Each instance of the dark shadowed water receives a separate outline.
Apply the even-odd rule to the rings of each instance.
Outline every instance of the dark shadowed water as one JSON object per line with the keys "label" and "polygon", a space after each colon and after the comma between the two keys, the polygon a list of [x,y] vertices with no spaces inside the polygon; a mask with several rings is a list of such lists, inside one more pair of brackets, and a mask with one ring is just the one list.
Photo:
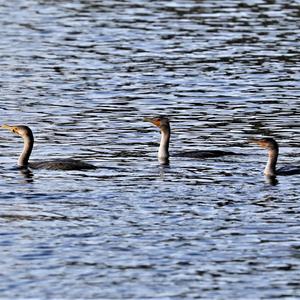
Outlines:
{"label": "dark shadowed water", "polygon": [[[99,167],[96,171],[58,171],[36,170],[28,173],[15,169],[17,158],[22,148],[22,140],[3,129],[0,133],[1,160],[0,205],[0,299],[32,298],[39,299],[172,299],[193,298],[216,299],[298,299],[300,295],[300,217],[299,176],[278,177],[276,182],[268,182],[262,174],[267,152],[246,142],[250,137],[275,136],[281,147],[280,164],[300,164],[299,126],[300,94],[299,74],[300,46],[300,4],[298,0],[228,0],[224,1],[210,0],[147,1],[139,0],[84,0],[78,1],[12,0],[0,2],[0,87],[1,91],[0,124],[28,124],[34,132],[36,142],[31,159],[74,157],[91,162]],[[171,151],[205,149],[218,149],[234,151],[245,155],[203,160],[173,157],[169,168],[160,167],[156,157],[160,130],[143,121],[143,116],[168,115],[171,119],[172,130]]]}

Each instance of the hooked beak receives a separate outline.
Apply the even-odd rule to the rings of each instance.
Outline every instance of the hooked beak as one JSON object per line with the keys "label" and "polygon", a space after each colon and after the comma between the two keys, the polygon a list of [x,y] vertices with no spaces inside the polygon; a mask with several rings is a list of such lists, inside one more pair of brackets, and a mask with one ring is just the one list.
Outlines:
{"label": "hooked beak", "polygon": [[12,126],[5,124],[0,127],[6,129],[7,129],[11,131],[13,131],[13,126]]}
{"label": "hooked beak", "polygon": [[7,129],[14,133],[17,133],[18,135],[18,131],[16,127],[14,126],[12,126],[5,124],[0,127],[1,128]]}
{"label": "hooked beak", "polygon": [[253,143],[258,145],[263,148],[266,148],[266,144],[262,141],[258,139],[252,139],[248,140],[248,143]]}
{"label": "hooked beak", "polygon": [[249,138],[248,143],[252,143],[259,144],[259,140],[254,139],[250,139]]}

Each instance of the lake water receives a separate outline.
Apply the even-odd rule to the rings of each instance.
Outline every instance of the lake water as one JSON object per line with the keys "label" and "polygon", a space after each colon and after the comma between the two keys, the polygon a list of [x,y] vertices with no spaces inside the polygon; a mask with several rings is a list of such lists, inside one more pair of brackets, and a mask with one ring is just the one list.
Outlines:
{"label": "lake water", "polygon": [[[1,97],[0,108],[1,124],[26,124],[32,128],[36,140],[32,160],[67,157],[76,157],[95,164],[99,169],[91,171],[57,171],[35,170],[30,173],[15,169],[17,158],[22,148],[22,139],[2,129],[0,133],[1,161],[0,206],[0,299],[143,299],[147,298],[166,299],[201,298],[206,299],[298,299],[300,295],[300,220],[299,175],[278,177],[276,182],[268,182],[262,174],[266,160],[266,151],[248,143],[249,138],[271,136],[277,139],[281,147],[279,165],[300,164],[299,126],[300,94],[299,74],[300,4],[298,0],[269,0],[231,1],[203,0],[153,1],[133,0],[79,1],[13,0],[0,3],[0,81]],[[203,160],[173,157],[169,167],[161,167],[156,159],[160,131],[151,124],[143,122],[143,116],[169,115],[172,127],[171,154],[181,150],[218,149],[234,151],[245,155]]]}

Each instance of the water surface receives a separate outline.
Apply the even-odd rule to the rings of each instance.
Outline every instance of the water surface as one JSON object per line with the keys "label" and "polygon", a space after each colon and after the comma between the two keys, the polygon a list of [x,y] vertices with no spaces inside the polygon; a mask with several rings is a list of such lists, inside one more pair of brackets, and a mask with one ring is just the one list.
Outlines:
{"label": "water surface", "polygon": [[[5,299],[31,298],[46,299],[102,298],[109,299],[125,299],[158,298],[257,299],[296,298],[300,296],[299,287],[300,269],[299,176],[278,177],[276,182],[268,182],[262,174],[266,158],[266,152],[246,142],[251,137],[271,136],[277,139],[281,147],[280,164],[300,164],[299,153],[299,40],[299,2],[282,0],[258,1],[141,1],[44,1],[4,1],[0,6],[1,123],[26,124],[34,131],[36,141],[32,159],[74,157],[88,161],[99,167],[94,171],[56,171],[38,170],[22,172],[14,167],[22,147],[22,140],[6,131],[1,131],[0,236],[0,296]],[[203,160],[173,157],[168,168],[159,166],[156,156],[159,138],[158,129],[143,121],[143,116],[169,115],[172,127],[171,154],[180,150],[211,149],[231,150],[245,155]]]}

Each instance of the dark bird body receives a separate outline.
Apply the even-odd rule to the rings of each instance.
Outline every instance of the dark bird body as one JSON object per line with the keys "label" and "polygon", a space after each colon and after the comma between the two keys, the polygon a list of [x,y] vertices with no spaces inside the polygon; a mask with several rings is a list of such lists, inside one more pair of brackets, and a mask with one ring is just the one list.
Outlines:
{"label": "dark bird body", "polygon": [[[145,120],[150,122],[156,126],[160,128],[161,134],[161,139],[159,148],[158,153],[158,158],[163,164],[164,162],[168,163],[169,157],[169,145],[170,141],[171,133],[170,123],[168,118],[163,116],[151,118],[145,118]],[[214,150],[194,150],[190,151],[181,151],[177,153],[174,153],[173,157],[182,157],[202,159],[209,158],[215,158],[230,155],[238,155],[235,153],[230,151]]]}
{"label": "dark bird body", "polygon": [[18,160],[18,166],[24,168],[40,169],[55,170],[76,170],[97,169],[94,165],[89,164],[79,160],[71,159],[62,159],[39,161],[35,161],[33,162],[29,161],[30,156],[33,148],[34,143],[34,139],[33,134],[31,130],[28,126],[20,125],[15,126],[3,125],[2,128],[8,129],[12,132],[22,137],[24,142],[23,150]]}

